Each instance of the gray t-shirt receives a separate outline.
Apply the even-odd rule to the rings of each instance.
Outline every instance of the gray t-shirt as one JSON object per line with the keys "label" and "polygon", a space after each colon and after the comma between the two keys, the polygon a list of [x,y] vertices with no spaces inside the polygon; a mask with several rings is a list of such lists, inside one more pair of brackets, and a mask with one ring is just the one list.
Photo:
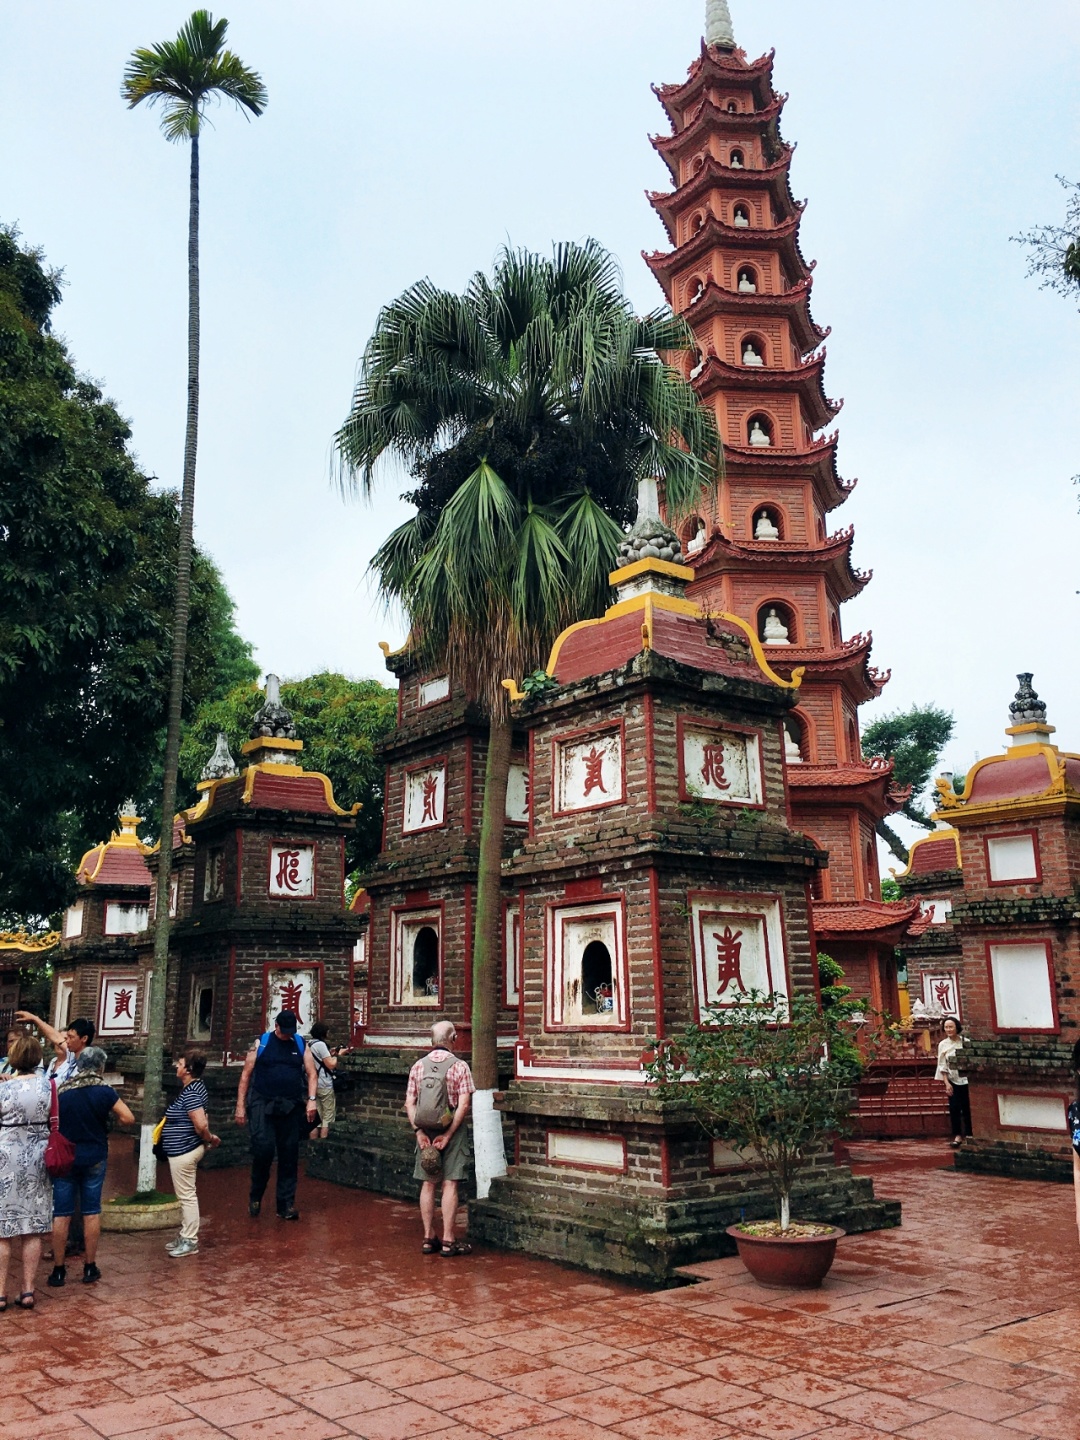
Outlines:
{"label": "gray t-shirt", "polygon": [[316,1063],[317,1081],[317,1090],[324,1092],[333,1089],[332,1072],[325,1063],[330,1056],[330,1051],[325,1041],[319,1040],[310,1041],[310,1049],[312,1056]]}

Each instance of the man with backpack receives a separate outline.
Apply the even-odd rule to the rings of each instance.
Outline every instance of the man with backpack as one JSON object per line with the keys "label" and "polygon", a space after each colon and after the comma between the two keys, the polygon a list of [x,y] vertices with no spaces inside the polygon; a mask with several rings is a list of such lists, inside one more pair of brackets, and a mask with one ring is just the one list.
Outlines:
{"label": "man with backpack", "polygon": [[297,1031],[297,1016],[292,1012],[282,1011],[276,1016],[273,1030],[265,1032],[249,1049],[239,1081],[235,1120],[238,1125],[248,1124],[252,1155],[249,1214],[257,1218],[275,1154],[277,1158],[276,1206],[279,1219],[294,1221],[301,1217],[295,1207],[300,1139],[305,1115],[309,1126],[315,1121],[317,1080],[316,1067],[309,1048]]}
{"label": "man with backpack", "polygon": [[[467,1121],[474,1081],[467,1061],[454,1056],[449,1049],[457,1036],[453,1023],[443,1019],[432,1026],[432,1052],[414,1064],[409,1075],[405,1107],[417,1144],[414,1178],[421,1181],[420,1207],[424,1228],[423,1253],[451,1257],[471,1253],[471,1245],[455,1240],[459,1181],[467,1177],[469,1161]],[[442,1240],[436,1234],[436,1187],[441,1180]]]}

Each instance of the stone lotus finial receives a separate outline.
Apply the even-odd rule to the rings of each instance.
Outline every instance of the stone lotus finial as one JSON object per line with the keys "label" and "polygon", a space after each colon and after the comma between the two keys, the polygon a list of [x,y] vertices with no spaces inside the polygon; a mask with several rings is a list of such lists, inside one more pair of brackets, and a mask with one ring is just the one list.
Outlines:
{"label": "stone lotus finial", "polygon": [[1019,688],[1009,707],[1010,720],[1013,726],[1032,724],[1045,724],[1047,716],[1046,706],[1034,690],[1031,683],[1033,678],[1032,673],[1021,673],[1016,676],[1019,682]]}
{"label": "stone lotus finial", "polygon": [[279,677],[269,673],[266,677],[266,697],[264,703],[254,716],[251,732],[251,739],[270,738],[296,740],[299,736],[291,714],[281,703]]}
{"label": "stone lotus finial", "polygon": [[707,45],[716,45],[725,48],[734,48],[735,42],[731,16],[727,0],[706,0],[705,40]]}
{"label": "stone lotus finial", "polygon": [[682,548],[678,537],[660,518],[656,478],[646,477],[639,480],[637,516],[634,526],[619,546],[620,568],[645,559],[654,559],[676,564],[683,564]]}
{"label": "stone lotus finial", "polygon": [[200,779],[204,781],[210,781],[233,777],[239,773],[228,744],[228,740],[224,732],[218,732],[214,751],[201,772]]}

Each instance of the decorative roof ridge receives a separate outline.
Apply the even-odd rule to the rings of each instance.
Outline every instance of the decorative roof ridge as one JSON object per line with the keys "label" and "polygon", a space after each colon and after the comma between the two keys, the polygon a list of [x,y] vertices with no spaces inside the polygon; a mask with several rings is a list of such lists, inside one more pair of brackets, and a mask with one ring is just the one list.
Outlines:
{"label": "decorative roof ridge", "polygon": [[941,828],[937,829],[915,839],[909,848],[907,866],[902,870],[892,872],[899,878],[912,874],[913,856],[920,847],[930,843],[953,842],[956,861],[955,869],[962,869],[962,859],[959,841],[959,831],[953,825],[945,825]]}
{"label": "decorative roof ridge", "polygon": [[[675,245],[670,252],[656,251],[641,251],[647,263],[651,259],[658,261],[670,258],[680,262],[686,258],[686,253],[692,249],[712,248],[702,246],[703,239],[713,231],[718,232],[722,239],[741,242],[751,240],[760,248],[763,244],[788,239],[797,231],[801,217],[797,214],[786,218],[777,225],[765,228],[739,227],[727,225],[710,212],[704,226],[680,245]],[[804,262],[809,273],[816,266],[816,262]]]}

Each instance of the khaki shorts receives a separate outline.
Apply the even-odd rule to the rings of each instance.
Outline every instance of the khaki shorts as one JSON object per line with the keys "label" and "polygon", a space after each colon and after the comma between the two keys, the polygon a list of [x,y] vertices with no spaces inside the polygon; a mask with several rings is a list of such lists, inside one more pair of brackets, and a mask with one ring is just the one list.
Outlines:
{"label": "khaki shorts", "polygon": [[323,1090],[317,1090],[316,1097],[316,1106],[321,1128],[328,1128],[334,1123],[336,1116],[336,1095],[333,1088]]}
{"label": "khaki shorts", "polygon": [[419,1147],[417,1147],[413,1178],[424,1182],[441,1179],[453,1181],[460,1181],[466,1179],[470,1172],[472,1159],[469,1128],[467,1123],[459,1127],[446,1148],[442,1151],[443,1167],[441,1177],[432,1177],[426,1174],[420,1166]]}

